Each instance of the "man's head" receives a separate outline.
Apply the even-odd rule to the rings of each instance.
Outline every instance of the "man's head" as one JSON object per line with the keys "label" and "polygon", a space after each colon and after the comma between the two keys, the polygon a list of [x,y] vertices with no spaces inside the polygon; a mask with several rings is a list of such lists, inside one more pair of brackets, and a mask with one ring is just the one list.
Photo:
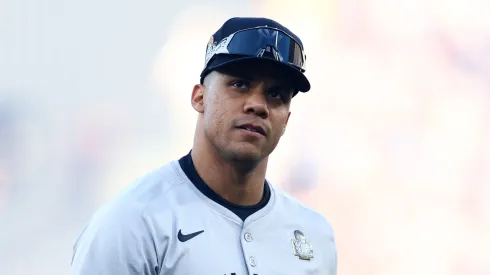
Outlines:
{"label": "man's head", "polygon": [[[211,43],[207,47],[206,65],[201,76],[201,84],[195,85],[192,95],[192,106],[199,114],[197,137],[225,159],[256,163],[266,158],[276,147],[286,128],[290,113],[291,99],[300,91],[305,92],[309,90],[309,82],[303,74],[304,55],[299,39],[287,29],[278,23],[268,19],[254,18],[237,18],[228,20],[215,35],[219,40]],[[272,36],[264,38],[264,43],[259,43],[255,40],[249,41],[245,38],[260,38],[263,34]],[[265,24],[273,27],[277,33],[269,32]],[[253,31],[247,34],[241,29]],[[264,26],[265,30],[259,30],[259,26]],[[240,39],[237,44],[233,37]],[[231,44],[230,51],[225,48]],[[239,35],[234,35],[238,32],[243,32]]]}

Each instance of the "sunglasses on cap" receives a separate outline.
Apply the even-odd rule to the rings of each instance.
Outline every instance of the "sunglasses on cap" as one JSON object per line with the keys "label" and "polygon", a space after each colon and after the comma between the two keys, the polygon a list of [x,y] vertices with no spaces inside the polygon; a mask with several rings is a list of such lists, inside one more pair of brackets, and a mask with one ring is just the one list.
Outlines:
{"label": "sunglasses on cap", "polygon": [[261,58],[269,58],[285,64],[292,66],[301,72],[305,72],[305,66],[306,56],[300,44],[292,37],[286,33],[278,29],[265,26],[251,28],[238,31],[224,38],[218,43],[210,41],[206,50],[205,68],[216,55],[223,54],[237,55]]}

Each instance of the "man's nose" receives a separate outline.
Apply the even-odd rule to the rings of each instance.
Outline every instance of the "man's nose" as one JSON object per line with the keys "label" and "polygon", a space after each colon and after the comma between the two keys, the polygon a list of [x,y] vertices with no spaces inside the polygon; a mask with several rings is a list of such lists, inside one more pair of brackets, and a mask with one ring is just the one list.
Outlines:
{"label": "man's nose", "polygon": [[245,113],[252,113],[264,119],[268,117],[269,116],[269,112],[267,104],[267,100],[265,91],[265,87],[262,85],[260,85],[256,87],[255,86],[254,90],[250,91],[246,102],[244,106],[244,109]]}

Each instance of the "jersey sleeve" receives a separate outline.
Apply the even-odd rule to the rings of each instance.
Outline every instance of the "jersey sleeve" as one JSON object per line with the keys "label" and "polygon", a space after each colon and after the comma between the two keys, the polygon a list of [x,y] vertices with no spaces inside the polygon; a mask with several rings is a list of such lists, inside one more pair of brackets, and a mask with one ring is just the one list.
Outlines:
{"label": "jersey sleeve", "polygon": [[332,260],[330,274],[333,275],[337,275],[338,258],[338,252],[336,247],[335,246],[334,256]]}
{"label": "jersey sleeve", "polygon": [[91,221],[84,229],[74,245],[71,267],[71,275],[77,275],[154,275],[158,274],[158,258],[150,227],[142,215],[134,214],[123,213],[119,214],[107,214]]}
{"label": "jersey sleeve", "polygon": [[333,229],[328,221],[324,217],[323,222],[322,232],[324,235],[324,246],[326,250],[325,256],[324,260],[326,264],[326,274],[331,275],[337,275],[338,259],[338,251]]}

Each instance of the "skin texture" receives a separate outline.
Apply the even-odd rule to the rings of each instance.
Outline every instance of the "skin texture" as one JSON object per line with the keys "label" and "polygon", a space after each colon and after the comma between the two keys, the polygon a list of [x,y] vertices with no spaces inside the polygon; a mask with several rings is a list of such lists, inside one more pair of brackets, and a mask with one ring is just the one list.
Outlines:
{"label": "skin texture", "polygon": [[[197,171],[201,177],[214,191],[225,199],[237,205],[253,205],[258,203],[263,195],[263,186],[267,167],[268,157],[276,147],[285,130],[290,114],[290,105],[293,92],[292,86],[284,75],[280,74],[275,65],[265,63],[243,62],[236,65],[229,65],[219,71],[214,71],[207,75],[203,84],[195,85],[192,92],[191,103],[193,107],[198,113],[193,149],[191,154]],[[262,127],[266,135],[258,135],[237,127],[246,124],[250,124]]]}

